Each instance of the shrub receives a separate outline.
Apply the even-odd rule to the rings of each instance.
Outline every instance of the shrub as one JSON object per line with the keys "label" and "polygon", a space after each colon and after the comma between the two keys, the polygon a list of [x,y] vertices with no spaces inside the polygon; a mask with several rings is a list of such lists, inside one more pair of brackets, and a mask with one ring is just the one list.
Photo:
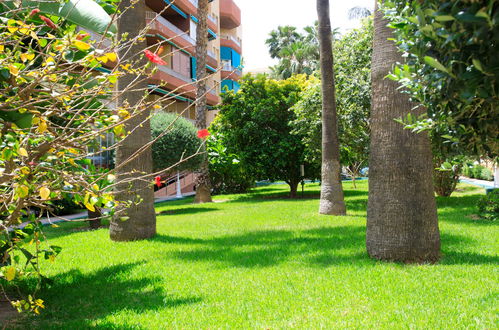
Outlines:
{"label": "shrub", "polygon": [[492,220],[499,220],[499,189],[494,189],[480,199],[478,203],[478,208],[479,214],[483,219]]}
{"label": "shrub", "polygon": [[483,180],[487,180],[490,181],[494,179],[494,177],[491,170],[487,168],[483,168],[480,174],[480,178]]}
{"label": "shrub", "polygon": [[472,172],[473,178],[480,179],[481,177],[482,171],[486,168],[480,165],[477,165],[472,168]]}
{"label": "shrub", "polygon": [[255,185],[255,180],[248,169],[239,160],[236,155],[228,152],[227,149],[221,141],[221,135],[214,134],[207,142],[207,148],[210,166],[209,165],[210,174],[210,178],[214,194],[220,194],[243,193]]}
{"label": "shrub", "polygon": [[[197,136],[197,129],[186,119],[174,113],[158,112],[151,117],[151,130],[152,138],[155,139],[166,131],[166,133],[157,140],[152,146],[153,162],[154,171],[159,171],[170,167],[176,164],[181,160],[196,154],[202,141]],[[181,171],[187,170],[195,170],[199,165],[201,161],[201,157],[197,156],[184,161],[174,169]]]}

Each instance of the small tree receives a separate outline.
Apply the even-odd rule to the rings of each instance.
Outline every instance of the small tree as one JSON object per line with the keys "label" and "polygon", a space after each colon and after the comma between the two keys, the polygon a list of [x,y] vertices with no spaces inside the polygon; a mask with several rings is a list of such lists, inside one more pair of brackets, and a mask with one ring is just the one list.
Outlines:
{"label": "small tree", "polygon": [[[198,168],[202,160],[200,156],[188,158],[198,153],[202,142],[197,136],[197,130],[194,125],[184,118],[172,113],[158,112],[151,117],[151,131],[152,137],[155,141],[152,148],[153,166],[154,172],[166,169],[179,171],[190,170],[194,170]],[[171,167],[177,164],[174,168]]]}
{"label": "small tree", "polygon": [[228,152],[236,154],[238,158],[249,169],[256,179],[283,180],[290,186],[290,197],[296,197],[298,185],[302,178],[300,172],[300,165],[305,164],[308,177],[317,177],[318,173],[311,172],[312,168],[305,159],[305,146],[300,135],[291,134],[292,127],[291,122],[295,119],[295,115],[291,108],[299,99],[301,93],[308,82],[304,76],[296,76],[287,80],[278,81],[262,76],[253,77],[248,75],[241,80],[241,87],[238,93],[228,92],[223,95],[218,122],[218,131],[223,134]]}

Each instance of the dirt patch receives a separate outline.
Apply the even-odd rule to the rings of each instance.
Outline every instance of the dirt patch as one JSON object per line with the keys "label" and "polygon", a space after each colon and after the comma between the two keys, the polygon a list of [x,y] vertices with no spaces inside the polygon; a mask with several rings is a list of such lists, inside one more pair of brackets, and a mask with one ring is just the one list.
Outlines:
{"label": "dirt patch", "polygon": [[472,215],[467,215],[466,217],[474,221],[478,221],[483,220],[479,215],[475,214],[470,214]]}

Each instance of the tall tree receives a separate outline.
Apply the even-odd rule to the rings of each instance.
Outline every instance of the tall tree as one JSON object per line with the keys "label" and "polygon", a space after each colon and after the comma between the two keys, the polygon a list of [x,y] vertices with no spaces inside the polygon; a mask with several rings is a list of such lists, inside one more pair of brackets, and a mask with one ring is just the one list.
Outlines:
{"label": "tall tree", "polygon": [[[149,117],[149,110],[142,104],[148,87],[146,77],[130,73],[126,73],[118,79],[118,88],[119,92],[118,107],[128,109],[137,107],[141,111],[125,124],[126,131],[130,133],[116,151],[116,162],[117,166],[116,177],[118,183],[117,188],[116,201],[132,201],[132,203],[122,204],[117,208],[122,210],[112,220],[110,226],[110,236],[113,241],[126,241],[150,238],[156,234],[156,219],[154,207],[154,192],[149,180],[133,178],[139,175],[150,174],[152,170],[152,156],[150,147],[141,151],[145,145],[151,141],[151,135]],[[137,34],[145,29],[145,5],[144,1],[122,0],[118,6],[121,14],[118,20],[118,40],[134,41],[119,48],[118,52],[121,63],[130,63],[133,57],[142,53],[146,46],[146,42],[139,39]],[[144,67],[148,61],[141,57],[137,62],[134,58],[133,66]],[[141,156],[136,156],[139,151]]]}
{"label": "tall tree", "polygon": [[[374,36],[372,66],[372,84],[371,137],[369,179],[369,191],[367,225],[367,249],[370,256],[376,259],[406,262],[435,262],[439,259],[440,239],[432,177],[433,166],[430,142],[426,133],[416,134],[394,120],[406,116],[416,104],[411,103],[408,95],[400,92],[398,83],[385,78],[397,62],[403,62],[402,56],[391,38],[395,38],[382,13],[376,5],[374,23]],[[421,107],[416,111],[420,114],[424,112],[424,108]]]}
{"label": "tall tree", "polygon": [[321,192],[319,214],[340,215],[346,215],[346,210],[341,180],[340,147],[339,149],[337,114],[336,108],[332,45],[332,34],[329,11],[329,0],[317,0],[317,8],[319,23],[318,31],[319,35],[322,91],[322,171]]}
{"label": "tall tree", "polygon": [[[199,130],[207,129],[206,118],[206,91],[207,93],[206,82],[207,75],[206,68],[206,62],[208,39],[208,28],[207,24],[208,6],[208,0],[198,0],[198,24],[196,34],[196,59],[197,65],[196,72],[197,76],[196,103],[196,125]],[[201,164],[196,174],[196,190],[195,203],[201,203],[212,202],[211,193],[211,186],[209,176],[209,167],[207,155],[204,154]],[[206,146],[204,145],[201,147],[205,150]]]}

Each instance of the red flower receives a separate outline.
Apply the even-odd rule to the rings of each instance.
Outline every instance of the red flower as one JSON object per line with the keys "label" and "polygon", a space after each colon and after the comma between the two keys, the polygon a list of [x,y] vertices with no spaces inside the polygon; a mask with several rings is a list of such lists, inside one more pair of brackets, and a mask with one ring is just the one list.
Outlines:
{"label": "red flower", "polygon": [[210,134],[208,130],[206,129],[201,129],[203,130],[198,130],[197,134],[198,138],[203,139],[205,139],[210,136]]}
{"label": "red flower", "polygon": [[40,12],[40,9],[36,8],[32,10],[29,15],[30,17],[35,15]]}
{"label": "red flower", "polygon": [[48,18],[42,15],[39,15],[40,19],[44,21],[48,27],[52,28],[53,29],[57,29],[57,25]]}
{"label": "red flower", "polygon": [[161,57],[154,53],[149,50],[144,50],[144,52],[146,56],[151,62],[161,65],[167,65],[167,64]]}
{"label": "red flower", "polygon": [[76,36],[77,41],[78,40],[81,40],[88,36],[90,36],[89,34],[84,32],[85,33],[81,33]]}
{"label": "red flower", "polygon": [[161,178],[162,177],[159,176],[155,177],[155,183],[158,188],[160,188],[162,185]]}

